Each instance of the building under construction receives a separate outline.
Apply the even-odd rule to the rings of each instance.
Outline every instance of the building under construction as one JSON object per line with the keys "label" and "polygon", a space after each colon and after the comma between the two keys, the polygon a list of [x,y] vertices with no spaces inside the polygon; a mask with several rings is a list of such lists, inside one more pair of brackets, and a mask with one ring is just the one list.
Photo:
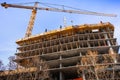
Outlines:
{"label": "building under construction", "polygon": [[63,28],[61,28],[57,30],[47,31],[41,34],[36,35],[28,37],[29,38],[23,38],[16,41],[18,45],[15,62],[17,63],[18,67],[18,69],[9,71],[1,72],[0,78],[3,80],[50,80],[48,79],[55,80],[120,80],[120,56],[118,53],[119,49],[119,45],[117,43],[116,38],[113,37],[114,33],[114,26],[110,23],[109,22],[105,23],[100,22],[99,24],[92,24],[76,25],[70,26]]}
{"label": "building under construction", "polygon": [[10,7],[17,8],[28,9],[32,10],[32,14],[28,25],[27,30],[25,37],[16,41],[17,45],[18,43],[17,52],[15,53],[16,57],[17,58],[13,61],[17,63],[18,67],[14,70],[1,71],[0,74],[0,80],[120,80],[120,55],[118,54],[120,46],[117,43],[116,37],[115,39],[114,36],[114,26],[110,23],[109,22],[105,23],[101,22],[97,24],[71,25],[73,26],[63,27],[65,28],[60,27],[60,29],[49,31],[46,30],[45,32],[37,35],[32,35],[31,36],[37,10],[42,10],[58,12],[62,12],[80,14],[103,16],[115,17],[117,15],[93,12],[84,10],[82,11],[74,10],[70,10],[55,8],[50,8],[38,7],[39,2],[35,2],[35,6],[28,6],[13,4],[8,4],[5,2],[0,5],[6,8]]}

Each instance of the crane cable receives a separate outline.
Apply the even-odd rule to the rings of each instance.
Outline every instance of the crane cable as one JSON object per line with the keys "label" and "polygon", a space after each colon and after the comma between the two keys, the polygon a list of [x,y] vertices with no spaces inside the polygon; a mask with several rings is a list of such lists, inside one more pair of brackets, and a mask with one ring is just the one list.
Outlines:
{"label": "crane cable", "polygon": [[[59,4],[55,4],[49,3],[38,2],[38,3],[44,5],[42,6],[46,6],[52,8],[59,9],[55,7],[52,6],[58,6],[62,8],[63,9],[67,8],[75,10],[86,11],[84,12],[89,12],[98,13],[96,12],[95,12],[87,10],[77,8],[64,5]],[[26,2],[24,3],[11,3],[14,4],[21,5],[32,4],[36,2]],[[0,4],[2,4],[1,2]]]}

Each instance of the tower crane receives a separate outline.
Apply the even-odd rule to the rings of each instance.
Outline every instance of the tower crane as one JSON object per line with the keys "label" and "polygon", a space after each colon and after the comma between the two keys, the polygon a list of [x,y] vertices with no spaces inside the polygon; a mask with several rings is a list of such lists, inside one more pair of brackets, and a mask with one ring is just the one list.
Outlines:
{"label": "tower crane", "polygon": [[98,13],[99,12],[86,11],[74,10],[70,10],[66,9],[68,10],[64,9],[56,8],[52,8],[46,7],[48,8],[44,7],[38,7],[38,3],[40,2],[35,2],[34,6],[27,6],[15,4],[8,4],[5,2],[0,5],[5,8],[11,7],[16,8],[28,9],[32,10],[32,12],[29,22],[25,36],[25,38],[30,37],[32,35],[32,31],[34,24],[35,19],[37,11],[38,10],[44,10],[48,11],[61,12],[69,13],[80,14],[90,15],[103,16],[111,17],[115,17],[118,15],[112,14]]}

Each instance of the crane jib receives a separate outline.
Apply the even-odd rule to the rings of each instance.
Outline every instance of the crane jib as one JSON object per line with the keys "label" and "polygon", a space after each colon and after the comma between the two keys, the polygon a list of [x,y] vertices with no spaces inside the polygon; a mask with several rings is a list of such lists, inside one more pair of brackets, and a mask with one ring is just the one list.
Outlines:
{"label": "crane jib", "polygon": [[44,10],[48,11],[61,12],[71,13],[80,14],[91,15],[102,16],[115,17],[118,15],[112,14],[100,13],[91,11],[87,11],[73,10],[68,10],[56,8],[47,8],[43,7],[31,6],[26,6],[13,4],[8,4],[5,2],[0,5],[6,8],[10,7],[17,8],[29,9],[33,9]]}
{"label": "crane jib", "polygon": [[61,12],[70,13],[79,14],[90,15],[103,16],[111,17],[115,17],[118,15],[112,14],[99,13],[97,12],[89,11],[83,10],[85,11],[79,10],[69,10],[57,8],[52,8],[40,7],[36,6],[38,5],[38,2],[36,2],[34,6],[28,6],[13,4],[8,4],[5,2],[1,4],[2,7],[9,8],[7,7],[17,8],[28,9],[32,10],[32,15],[31,15],[29,23],[27,29],[25,36],[26,37],[28,37],[32,35],[32,31],[34,24],[35,19],[37,10],[43,10],[57,12]]}

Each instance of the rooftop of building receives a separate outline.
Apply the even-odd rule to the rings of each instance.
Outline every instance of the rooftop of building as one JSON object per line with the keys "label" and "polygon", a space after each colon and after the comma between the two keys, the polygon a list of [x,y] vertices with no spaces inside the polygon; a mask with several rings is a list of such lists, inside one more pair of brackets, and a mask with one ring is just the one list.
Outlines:
{"label": "rooftop of building", "polygon": [[66,27],[54,30],[44,32],[44,33],[33,35],[29,37],[19,39],[15,42],[18,44],[26,41],[33,40],[35,40],[43,37],[49,35],[54,35],[59,33],[62,32],[63,34],[68,32],[72,30],[81,30],[79,31],[88,30],[93,30],[103,28],[108,28],[112,30],[113,32],[114,30],[114,26],[109,22],[107,22],[103,23],[101,22],[97,24],[88,24],[78,25],[66,26]]}

